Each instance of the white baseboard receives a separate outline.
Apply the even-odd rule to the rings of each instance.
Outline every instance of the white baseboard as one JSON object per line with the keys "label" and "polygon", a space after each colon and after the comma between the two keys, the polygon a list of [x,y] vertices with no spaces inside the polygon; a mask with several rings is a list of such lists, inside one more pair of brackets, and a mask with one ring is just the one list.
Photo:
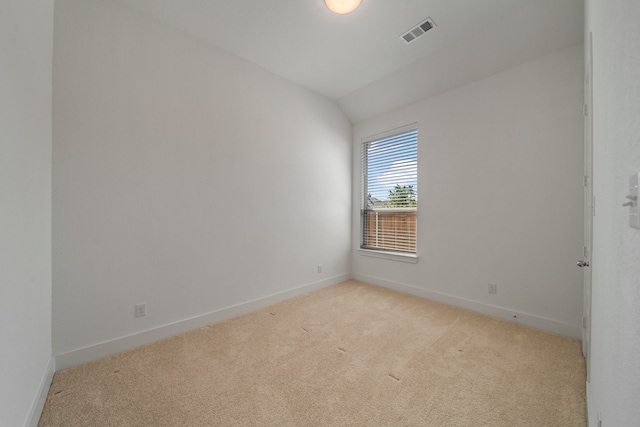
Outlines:
{"label": "white baseboard", "polygon": [[574,326],[543,317],[508,309],[454,296],[409,285],[390,281],[378,277],[361,274],[354,274],[353,279],[412,295],[438,302],[462,308],[483,314],[532,327],[572,338],[581,339],[582,329]]}
{"label": "white baseboard", "polygon": [[33,403],[27,423],[24,425],[27,427],[37,427],[39,421],[43,410],[53,377],[55,370],[55,360],[52,355],[43,376],[36,399]]}
{"label": "white baseboard", "polygon": [[61,354],[55,355],[55,365],[58,370],[64,369],[114,354],[195,329],[271,305],[285,300],[349,280],[351,274],[343,274],[264,297],[242,303],[201,315],[171,323],[148,330],[107,341]]}
{"label": "white baseboard", "polygon": [[598,427],[598,413],[593,413],[592,408],[594,407],[590,403],[591,399],[590,384],[588,381],[586,384],[586,407],[587,423],[587,427]]}

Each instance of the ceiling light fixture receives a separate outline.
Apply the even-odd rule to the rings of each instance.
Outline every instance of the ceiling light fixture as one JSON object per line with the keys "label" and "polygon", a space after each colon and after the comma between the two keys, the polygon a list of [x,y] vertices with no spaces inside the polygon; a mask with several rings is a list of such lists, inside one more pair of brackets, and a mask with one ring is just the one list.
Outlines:
{"label": "ceiling light fixture", "polygon": [[362,0],[325,0],[326,6],[333,12],[339,14],[347,14],[355,10],[360,4]]}

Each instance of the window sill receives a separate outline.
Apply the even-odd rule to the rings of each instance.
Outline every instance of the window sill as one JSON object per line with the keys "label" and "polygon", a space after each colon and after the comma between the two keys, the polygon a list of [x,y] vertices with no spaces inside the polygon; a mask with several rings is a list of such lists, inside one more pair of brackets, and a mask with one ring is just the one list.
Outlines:
{"label": "window sill", "polygon": [[418,262],[418,258],[417,254],[412,254],[397,252],[378,251],[374,250],[362,249],[357,249],[361,256],[365,256],[384,259],[414,264]]}

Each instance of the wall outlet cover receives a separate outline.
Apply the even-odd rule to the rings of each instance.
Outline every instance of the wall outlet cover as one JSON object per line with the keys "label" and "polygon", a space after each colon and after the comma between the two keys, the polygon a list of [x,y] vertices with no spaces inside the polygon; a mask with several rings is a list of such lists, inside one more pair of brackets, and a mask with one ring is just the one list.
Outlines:
{"label": "wall outlet cover", "polygon": [[136,304],[135,309],[135,317],[141,317],[146,315],[146,303],[139,303],[141,304]]}

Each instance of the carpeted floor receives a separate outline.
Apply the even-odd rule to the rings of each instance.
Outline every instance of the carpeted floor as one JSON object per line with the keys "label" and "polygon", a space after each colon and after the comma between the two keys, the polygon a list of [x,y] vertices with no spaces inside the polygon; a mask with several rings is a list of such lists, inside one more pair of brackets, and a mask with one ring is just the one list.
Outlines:
{"label": "carpeted floor", "polygon": [[493,426],[585,426],[585,368],[579,341],[361,283],[350,281],[228,320],[55,374],[39,426]]}

